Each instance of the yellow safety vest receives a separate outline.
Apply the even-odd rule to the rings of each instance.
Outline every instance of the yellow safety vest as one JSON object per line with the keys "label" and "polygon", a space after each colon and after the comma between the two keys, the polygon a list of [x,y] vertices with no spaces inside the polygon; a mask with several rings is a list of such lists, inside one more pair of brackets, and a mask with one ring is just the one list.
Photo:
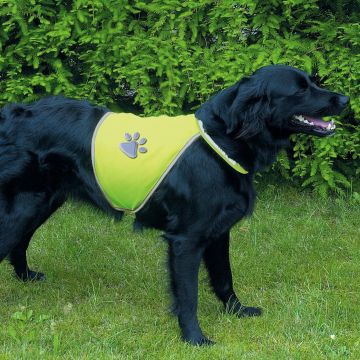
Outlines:
{"label": "yellow safety vest", "polygon": [[97,182],[104,195],[114,209],[133,212],[139,211],[146,203],[184,151],[200,136],[231,166],[240,173],[248,173],[240,165],[226,155],[214,142],[204,130],[202,122],[196,119],[195,115],[187,115],[172,117],[165,116],[151,117],[140,117],[130,113],[116,113],[108,112],[100,120],[94,132],[92,142],[92,163]]}

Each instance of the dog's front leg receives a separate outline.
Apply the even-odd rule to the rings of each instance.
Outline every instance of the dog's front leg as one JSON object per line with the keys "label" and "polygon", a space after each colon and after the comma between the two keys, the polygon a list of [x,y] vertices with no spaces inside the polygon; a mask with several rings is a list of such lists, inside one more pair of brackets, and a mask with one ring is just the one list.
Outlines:
{"label": "dog's front leg", "polygon": [[203,250],[197,246],[197,242],[185,236],[170,235],[165,237],[169,240],[169,263],[171,280],[171,284],[174,300],[174,312],[177,316],[184,340],[194,345],[211,345],[213,342],[204,336],[198,322],[197,315],[198,281],[198,275],[200,263],[202,258]]}
{"label": "dog's front leg", "polygon": [[206,248],[203,255],[205,264],[209,275],[211,284],[216,295],[223,303],[228,313],[233,313],[241,317],[248,316],[256,316],[261,315],[261,309],[257,307],[250,307],[242,305],[233,288],[232,274],[231,269],[229,255],[229,232],[226,233],[218,237],[212,239],[208,246]]}

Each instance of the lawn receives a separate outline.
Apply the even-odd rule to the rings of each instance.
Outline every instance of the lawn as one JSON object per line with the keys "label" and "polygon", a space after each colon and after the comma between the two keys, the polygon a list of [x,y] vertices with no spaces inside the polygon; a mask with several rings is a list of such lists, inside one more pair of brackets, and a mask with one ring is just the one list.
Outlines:
{"label": "lawn", "polygon": [[205,334],[217,342],[216,346],[201,348],[192,347],[181,342],[177,321],[168,313],[169,299],[166,265],[166,245],[159,237],[159,231],[148,230],[141,234],[132,232],[132,218],[128,215],[121,223],[116,223],[100,212],[82,204],[69,202],[59,211],[37,232],[29,252],[29,261],[33,268],[46,272],[47,280],[41,283],[21,283],[14,278],[10,266],[5,262],[0,265],[0,359],[257,359],[360,359],[360,206],[337,199],[323,200],[308,192],[303,192],[285,185],[262,185],[260,190],[256,210],[252,218],[237,225],[232,232],[231,256],[236,290],[240,299],[247,305],[261,306],[264,310],[263,317],[241,319],[225,314],[210,290],[204,268],[200,274],[199,319]]}

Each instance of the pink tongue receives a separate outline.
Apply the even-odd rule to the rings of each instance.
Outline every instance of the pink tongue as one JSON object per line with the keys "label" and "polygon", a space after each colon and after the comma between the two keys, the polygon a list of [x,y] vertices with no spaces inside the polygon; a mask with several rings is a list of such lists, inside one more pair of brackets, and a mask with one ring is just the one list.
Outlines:
{"label": "pink tongue", "polygon": [[315,125],[319,127],[325,128],[327,127],[329,123],[322,120],[322,119],[310,117],[308,116],[304,116],[309,122],[313,122],[314,124]]}

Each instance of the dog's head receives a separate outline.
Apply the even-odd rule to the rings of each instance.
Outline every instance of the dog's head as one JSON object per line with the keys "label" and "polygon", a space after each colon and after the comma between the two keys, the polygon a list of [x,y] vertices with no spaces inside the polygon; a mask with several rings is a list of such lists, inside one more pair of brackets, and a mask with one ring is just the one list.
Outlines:
{"label": "dog's head", "polygon": [[275,135],[287,137],[292,133],[302,133],[319,136],[327,136],[333,134],[335,130],[335,125],[333,121],[324,121],[321,117],[339,115],[345,108],[350,100],[347,96],[326,90],[317,86],[305,72],[292,67],[280,65],[262,67],[249,77],[244,78],[238,83],[223,91],[212,99],[211,103],[216,116],[224,121],[227,133],[237,138],[249,139],[266,130]]}

